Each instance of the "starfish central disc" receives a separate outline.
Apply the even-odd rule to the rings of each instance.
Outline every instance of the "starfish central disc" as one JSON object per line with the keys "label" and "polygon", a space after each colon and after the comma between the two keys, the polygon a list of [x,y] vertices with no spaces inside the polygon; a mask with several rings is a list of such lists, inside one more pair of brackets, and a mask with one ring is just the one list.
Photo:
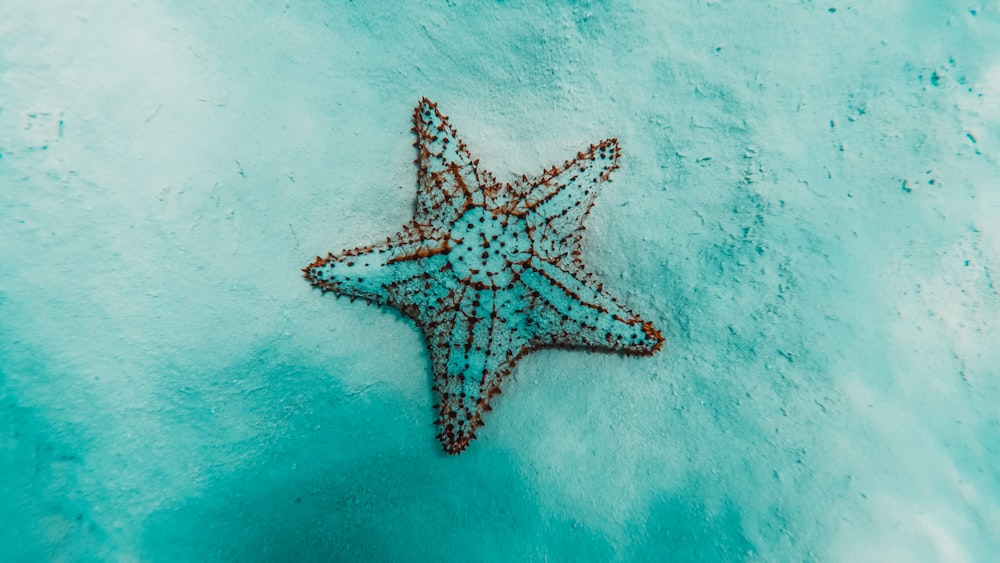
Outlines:
{"label": "starfish central disc", "polygon": [[456,275],[473,286],[484,288],[500,288],[509,285],[522,270],[531,258],[531,241],[526,222],[523,218],[504,214],[497,215],[481,207],[471,207],[455,223],[449,235],[451,245],[448,260]]}

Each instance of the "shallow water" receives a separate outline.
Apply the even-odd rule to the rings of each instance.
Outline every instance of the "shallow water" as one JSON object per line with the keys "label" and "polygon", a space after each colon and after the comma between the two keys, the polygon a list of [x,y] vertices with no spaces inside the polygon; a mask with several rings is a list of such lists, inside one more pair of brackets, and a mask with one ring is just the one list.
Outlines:
{"label": "shallow water", "polygon": [[[931,0],[869,4],[674,2],[295,2],[265,6],[242,2],[149,1],[132,5],[16,0],[0,4],[0,549],[12,560],[344,560],[989,561],[1000,549],[1000,362],[996,276],[1000,268],[1000,3],[946,6]],[[521,359],[473,443],[460,456],[446,456],[437,442],[429,354],[414,323],[394,310],[321,295],[301,275],[315,255],[385,240],[413,216],[416,187],[411,111],[423,95],[437,101],[473,154],[503,182],[540,173],[602,139],[618,137],[623,155],[587,219],[582,258],[609,291],[662,330],[667,343],[651,358],[546,349]]]}

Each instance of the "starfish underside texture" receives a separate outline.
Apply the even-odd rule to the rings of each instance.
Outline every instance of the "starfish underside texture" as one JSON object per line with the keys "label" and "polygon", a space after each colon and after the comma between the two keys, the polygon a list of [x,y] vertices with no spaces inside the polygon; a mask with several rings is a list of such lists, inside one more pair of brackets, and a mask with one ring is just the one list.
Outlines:
{"label": "starfish underside texture", "polygon": [[614,138],[592,145],[561,166],[502,185],[472,157],[436,104],[423,98],[414,110],[414,132],[417,137],[418,190],[414,218],[385,243],[351,249],[316,260],[303,270],[307,279],[322,290],[396,308],[413,320],[424,334],[430,354],[438,403],[438,437],[446,453],[459,454],[474,438],[493,399],[518,360],[533,350],[549,347],[574,348],[618,352],[628,355],[652,355],[664,344],[661,333],[617,301],[593,280],[580,258],[583,224],[601,185],[618,166],[619,144]]}

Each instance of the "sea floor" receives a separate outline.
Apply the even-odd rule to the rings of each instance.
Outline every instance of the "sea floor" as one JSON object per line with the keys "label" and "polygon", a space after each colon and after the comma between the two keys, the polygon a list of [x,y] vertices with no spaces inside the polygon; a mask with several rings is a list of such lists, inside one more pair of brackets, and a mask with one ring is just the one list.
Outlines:
{"label": "sea floor", "polygon": [[[1000,549],[1000,13],[1000,3],[917,0],[878,3],[586,1],[571,2],[337,1],[240,2],[6,0],[0,6],[0,549],[11,561],[406,560],[443,561],[990,561]],[[395,310],[320,294],[301,275],[315,256],[385,240],[411,218],[416,190],[411,111],[423,96],[437,102],[475,156],[503,182],[539,173],[603,139],[617,136],[623,155],[587,219],[582,258],[609,291],[662,330],[666,344],[650,358],[549,349],[519,362],[475,440],[460,456],[447,456],[437,441],[429,354],[415,324]]]}

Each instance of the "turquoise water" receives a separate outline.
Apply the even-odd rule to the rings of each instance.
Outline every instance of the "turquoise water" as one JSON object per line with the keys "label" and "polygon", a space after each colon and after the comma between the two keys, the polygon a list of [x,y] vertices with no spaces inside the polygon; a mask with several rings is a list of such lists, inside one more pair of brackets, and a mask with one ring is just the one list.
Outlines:
{"label": "turquoise water", "polygon": [[[15,0],[0,4],[0,548],[9,561],[400,560],[439,561],[990,561],[1000,549],[1000,298],[993,278],[1000,269],[1000,3],[987,3],[513,2],[191,2],[93,3]],[[315,256],[385,240],[413,216],[417,190],[411,112],[424,95],[439,103],[475,157],[502,182],[537,175],[605,138],[617,137],[623,154],[586,220],[581,257],[606,290],[664,333],[664,347],[648,358],[559,349],[533,352],[518,362],[471,445],[458,456],[446,456],[437,440],[431,358],[416,324],[397,311],[319,294],[300,272]]]}

